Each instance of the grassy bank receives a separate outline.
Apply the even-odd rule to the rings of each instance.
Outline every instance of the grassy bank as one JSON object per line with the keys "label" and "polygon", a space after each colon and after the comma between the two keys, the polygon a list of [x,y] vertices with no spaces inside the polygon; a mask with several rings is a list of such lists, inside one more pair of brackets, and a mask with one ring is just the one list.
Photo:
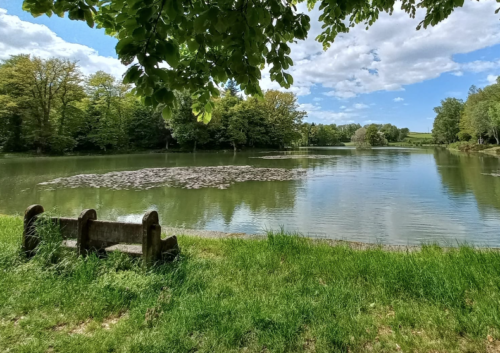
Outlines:
{"label": "grassy bank", "polygon": [[360,251],[341,246],[334,247],[295,236],[271,233],[266,240],[179,238],[182,254],[177,261],[146,270],[133,260],[118,254],[106,259],[77,258],[71,253],[64,253],[49,241],[34,259],[25,262],[18,253],[22,222],[19,218],[0,216],[0,351],[27,352],[345,352],[493,352],[500,347],[500,254],[492,251],[477,251],[466,247],[447,252],[437,247],[425,247],[419,252],[389,252],[375,249]]}
{"label": "grassy bank", "polygon": [[494,147],[491,147],[487,149],[481,151],[482,153],[491,154],[489,155],[499,156],[500,158],[500,147],[498,146]]}
{"label": "grassy bank", "polygon": [[412,132],[402,141],[389,143],[390,146],[427,146],[434,145],[434,140],[431,133],[424,133]]}
{"label": "grassy bank", "polygon": [[500,147],[493,145],[488,145],[478,144],[474,142],[468,141],[460,141],[458,142],[452,143],[447,146],[448,149],[457,151],[470,153],[471,152],[479,152],[488,154],[496,156],[500,156]]}

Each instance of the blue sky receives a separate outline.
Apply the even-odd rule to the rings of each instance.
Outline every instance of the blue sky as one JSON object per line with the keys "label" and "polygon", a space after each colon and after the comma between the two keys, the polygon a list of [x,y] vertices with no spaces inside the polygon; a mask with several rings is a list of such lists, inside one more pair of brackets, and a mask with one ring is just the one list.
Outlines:
{"label": "blue sky", "polygon": [[[411,19],[404,13],[397,11],[391,16],[383,15],[373,27],[367,31],[360,27],[338,38],[326,53],[313,38],[321,31],[316,9],[311,12],[312,26],[309,38],[292,46],[292,57],[295,63],[291,70],[295,84],[290,90],[297,94],[302,108],[308,112],[307,121],[321,123],[391,123],[401,127],[409,127],[411,131],[426,132],[431,130],[434,116],[433,108],[443,99],[450,96],[466,100],[468,88],[472,85],[482,87],[492,82],[500,72],[500,15],[493,14],[497,4],[493,1],[468,2],[463,9],[457,10],[449,19],[435,27],[417,31],[415,27],[423,13],[417,14],[417,19]],[[61,56],[79,61],[83,72],[87,74],[100,70],[108,71],[119,77],[125,70],[118,61],[114,49],[116,40],[104,34],[102,30],[88,28],[85,23],[55,17],[49,18],[43,16],[35,18],[21,10],[21,1],[0,0],[0,60],[18,53],[31,53],[42,57]],[[277,84],[270,81],[268,74],[265,70],[261,84],[264,89],[279,88]]]}

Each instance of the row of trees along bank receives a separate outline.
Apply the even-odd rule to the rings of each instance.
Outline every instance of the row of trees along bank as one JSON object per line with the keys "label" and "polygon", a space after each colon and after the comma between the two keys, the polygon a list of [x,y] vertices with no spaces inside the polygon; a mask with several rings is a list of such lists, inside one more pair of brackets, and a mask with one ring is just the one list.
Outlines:
{"label": "row of trees along bank", "polygon": [[454,98],[447,98],[441,102],[439,107],[434,108],[436,115],[433,126],[432,134],[437,143],[441,143],[450,144],[458,141],[482,144],[493,143],[500,144],[500,81],[497,77],[497,82],[482,89],[472,86],[469,90],[468,97],[465,103],[462,100]]}
{"label": "row of trees along bank", "polygon": [[[252,97],[243,99],[234,81],[229,81],[221,97],[214,99],[215,106],[211,121],[207,124],[198,121],[193,114],[191,96],[185,92],[176,92],[179,103],[171,118],[166,122],[160,114],[162,110],[144,106],[132,92],[131,86],[122,84],[109,74],[101,71],[86,77],[82,74],[76,62],[55,58],[47,60],[20,54],[5,61],[0,65],[0,147],[5,151],[26,151],[35,150],[39,153],[61,153],[75,151],[120,151],[167,148],[172,145],[187,149],[231,149],[260,147],[283,148],[289,146],[335,146],[350,141],[357,131],[369,130],[367,143],[374,146],[402,140],[408,133],[408,129],[399,129],[391,124],[362,126],[358,124],[328,125],[302,122],[307,114],[300,110],[296,97],[292,94],[273,90],[265,91],[263,100]],[[373,130],[382,138],[378,142],[374,139]]]}

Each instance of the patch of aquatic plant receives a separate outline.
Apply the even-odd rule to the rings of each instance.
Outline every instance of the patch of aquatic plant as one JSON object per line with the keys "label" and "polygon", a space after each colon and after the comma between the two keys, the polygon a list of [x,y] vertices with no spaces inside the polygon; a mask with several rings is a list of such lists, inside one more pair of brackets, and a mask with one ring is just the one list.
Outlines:
{"label": "patch of aquatic plant", "polygon": [[238,182],[255,181],[285,181],[301,179],[306,176],[306,169],[258,168],[250,166],[217,166],[215,167],[185,167],[163,168],[151,168],[134,171],[128,171],[112,172],[104,174],[84,174],[68,177],[58,178],[51,181],[40,183],[41,186],[51,188],[78,188],[82,187],[99,188],[106,188],[119,190],[124,189],[149,189],[157,187],[179,187],[188,189],[213,188],[225,189]]}
{"label": "patch of aquatic plant", "polygon": [[271,160],[292,159],[326,159],[337,158],[340,156],[332,155],[318,155],[308,154],[302,155],[291,154],[287,155],[278,155],[272,156],[252,157],[249,158],[269,159]]}

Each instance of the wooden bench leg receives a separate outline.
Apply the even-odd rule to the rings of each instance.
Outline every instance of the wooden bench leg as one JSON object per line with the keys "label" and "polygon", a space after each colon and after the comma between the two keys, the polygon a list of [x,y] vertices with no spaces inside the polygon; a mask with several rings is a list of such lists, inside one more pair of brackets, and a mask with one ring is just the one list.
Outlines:
{"label": "wooden bench leg", "polygon": [[26,256],[31,257],[34,255],[34,251],[39,243],[39,239],[35,227],[35,222],[38,215],[44,212],[43,206],[39,205],[31,205],[26,209],[24,219],[24,227],[22,243],[22,249]]}
{"label": "wooden bench leg", "polygon": [[179,254],[180,250],[179,246],[178,245],[177,237],[174,235],[162,240],[161,241],[161,248],[162,258],[166,261],[171,261]]}
{"label": "wooden bench leg", "polygon": [[83,211],[78,218],[77,237],[77,247],[78,255],[83,255],[83,256],[87,255],[90,249],[89,223],[89,221],[97,219],[97,215],[95,209],[88,209]]}
{"label": "wooden bench leg", "polygon": [[150,265],[157,261],[161,259],[161,228],[159,224],[159,219],[157,211],[150,211],[144,215],[142,222],[143,229],[142,248],[142,254],[145,265]]}

